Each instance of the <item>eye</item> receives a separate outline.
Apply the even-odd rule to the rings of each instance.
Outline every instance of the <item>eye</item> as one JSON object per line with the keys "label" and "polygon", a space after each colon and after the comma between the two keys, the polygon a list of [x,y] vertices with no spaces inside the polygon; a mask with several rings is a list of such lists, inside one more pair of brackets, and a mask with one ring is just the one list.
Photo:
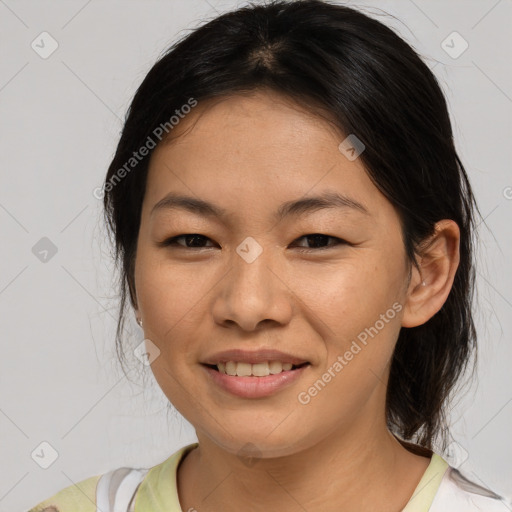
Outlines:
{"label": "eye", "polygon": [[[200,234],[184,234],[172,237],[157,244],[164,247],[171,246],[187,249],[201,249],[211,247],[203,245],[209,238]],[[313,250],[323,250],[331,248],[341,244],[347,244],[349,243],[339,238],[323,234],[316,233],[312,234],[304,235],[293,242],[295,243],[299,240],[306,239],[308,243],[312,243],[313,247],[297,246],[302,247],[301,251],[306,252]],[[335,242],[331,244],[325,245],[330,240]],[[184,243],[179,243],[180,241],[184,241]]]}
{"label": "eye", "polygon": [[[210,240],[206,236],[198,234],[182,234],[165,240],[158,245],[163,246],[176,246],[187,249],[197,249],[208,248],[200,244],[206,240]],[[185,245],[178,243],[179,240],[185,240]],[[190,242],[191,246],[188,245]]]}
{"label": "eye", "polygon": [[[316,249],[323,250],[328,249],[337,245],[343,244],[347,244],[347,242],[339,238],[327,235],[317,233],[305,235],[296,240],[307,239],[309,243],[311,240],[314,247],[310,248],[306,248],[305,251],[315,250]],[[329,239],[333,240],[334,244],[329,245],[325,246],[322,246],[325,241],[326,243]]]}

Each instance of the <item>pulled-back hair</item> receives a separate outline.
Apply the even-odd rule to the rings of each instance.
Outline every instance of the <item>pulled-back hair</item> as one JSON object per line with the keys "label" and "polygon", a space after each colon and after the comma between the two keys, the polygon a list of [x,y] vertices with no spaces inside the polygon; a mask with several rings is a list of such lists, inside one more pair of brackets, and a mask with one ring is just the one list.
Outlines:
{"label": "pulled-back hair", "polygon": [[219,16],[195,30],[170,47],[151,69],[137,90],[128,112],[117,149],[106,176],[104,201],[105,217],[113,242],[116,262],[120,267],[120,309],[117,326],[116,347],[122,363],[124,316],[127,297],[135,307],[134,273],[137,241],[149,162],[152,151],[136,167],[114,183],[113,178],[139,148],[155,137],[155,128],[169,125],[169,119],[193,98],[197,102],[211,98],[250,93],[263,88],[278,92],[334,123],[343,134],[356,134],[366,147],[360,157],[373,183],[398,210],[407,262],[419,268],[416,259],[418,246],[433,233],[436,221],[452,218],[460,228],[460,260],[451,290],[442,308],[422,326],[401,329],[392,360],[387,392],[386,409],[388,429],[404,441],[414,441],[418,454],[432,449],[437,438],[446,446],[447,413],[450,396],[476,350],[476,333],[472,315],[474,280],[473,252],[474,216],[478,210],[467,175],[455,149],[447,104],[435,76],[412,48],[387,26],[355,9],[318,0],[270,1],[261,5],[249,5]]}

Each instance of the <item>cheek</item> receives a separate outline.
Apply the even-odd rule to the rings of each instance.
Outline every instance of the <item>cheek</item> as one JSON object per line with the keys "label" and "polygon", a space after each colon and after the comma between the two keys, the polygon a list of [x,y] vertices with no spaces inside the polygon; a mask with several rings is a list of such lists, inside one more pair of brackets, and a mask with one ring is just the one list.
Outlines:
{"label": "cheek", "polygon": [[[201,304],[201,300],[205,295],[208,288],[204,286],[204,281],[193,272],[183,270],[167,263],[159,261],[148,252],[147,254],[141,253],[136,265],[136,282],[137,296],[142,313],[145,320],[145,333],[160,349],[163,355],[174,355],[180,353],[179,345],[187,339],[186,334],[197,328],[197,317]],[[176,360],[176,357],[168,357],[168,361]]]}
{"label": "cheek", "polygon": [[192,352],[187,349],[187,343],[197,326],[197,320],[194,316],[200,304],[198,294],[201,286],[192,284],[183,271],[156,259],[154,254],[141,252],[136,267],[136,277],[137,295],[144,320],[144,334],[160,351],[159,356],[151,363],[151,370],[159,386],[169,400],[182,414],[197,399],[188,391],[190,387],[183,384],[190,381],[188,359],[192,358]]}
{"label": "cheek", "polygon": [[[381,374],[391,355],[400,329],[401,312],[403,308],[401,295],[402,285],[402,269],[386,263],[376,250],[373,254],[368,252],[365,259],[355,259],[350,263],[346,262],[329,269],[325,274],[317,273],[302,288],[304,302],[313,313],[317,327],[323,338],[327,349],[328,366],[332,364],[340,356],[345,359],[347,366],[371,369],[377,374]],[[343,372],[357,379],[357,373]]]}
{"label": "cheek", "polygon": [[332,334],[350,333],[359,326],[364,328],[369,322],[373,323],[390,307],[397,298],[397,277],[393,277],[392,270],[377,264],[374,258],[356,257],[351,260],[342,261],[332,265],[317,266],[301,273],[300,277],[296,275],[294,281],[290,287],[299,295],[304,303],[320,315],[326,326],[332,329]]}
{"label": "cheek", "polygon": [[135,272],[137,292],[146,314],[150,314],[154,311],[165,311],[167,316],[180,317],[182,312],[197,293],[197,290],[201,288],[201,280],[195,271],[186,265],[171,264],[169,260],[165,255],[165,250],[155,250],[142,246],[137,257]]}

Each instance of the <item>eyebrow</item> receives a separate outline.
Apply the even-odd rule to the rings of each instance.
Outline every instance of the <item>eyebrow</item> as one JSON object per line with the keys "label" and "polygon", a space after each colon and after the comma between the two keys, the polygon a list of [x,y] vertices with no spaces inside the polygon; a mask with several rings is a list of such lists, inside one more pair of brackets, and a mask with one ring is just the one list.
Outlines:
{"label": "eyebrow", "polygon": [[[367,216],[371,216],[369,210],[361,203],[340,193],[327,191],[319,195],[286,202],[279,207],[275,214],[275,220],[280,221],[289,216],[298,216],[320,210],[335,208],[359,212]],[[201,216],[215,218],[224,218],[228,216],[228,211],[212,203],[189,196],[181,195],[174,193],[169,193],[154,205],[151,211],[150,215],[163,210],[182,209]]]}

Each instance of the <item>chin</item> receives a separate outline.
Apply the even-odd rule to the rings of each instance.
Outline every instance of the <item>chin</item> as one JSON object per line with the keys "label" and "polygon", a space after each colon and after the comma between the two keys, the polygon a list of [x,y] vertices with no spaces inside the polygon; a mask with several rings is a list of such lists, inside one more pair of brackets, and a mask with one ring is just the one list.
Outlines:
{"label": "chin", "polygon": [[[222,449],[243,459],[248,458],[263,458],[267,459],[292,455],[310,447],[315,443],[297,434],[284,429],[277,436],[277,429],[264,429],[259,426],[256,421],[252,421],[245,429],[243,424],[239,424],[236,429],[230,428],[229,431],[232,437],[227,437],[224,429],[218,429],[218,425],[215,427],[216,435],[209,434],[208,438],[214,443]],[[272,432],[271,436],[268,432]]]}

